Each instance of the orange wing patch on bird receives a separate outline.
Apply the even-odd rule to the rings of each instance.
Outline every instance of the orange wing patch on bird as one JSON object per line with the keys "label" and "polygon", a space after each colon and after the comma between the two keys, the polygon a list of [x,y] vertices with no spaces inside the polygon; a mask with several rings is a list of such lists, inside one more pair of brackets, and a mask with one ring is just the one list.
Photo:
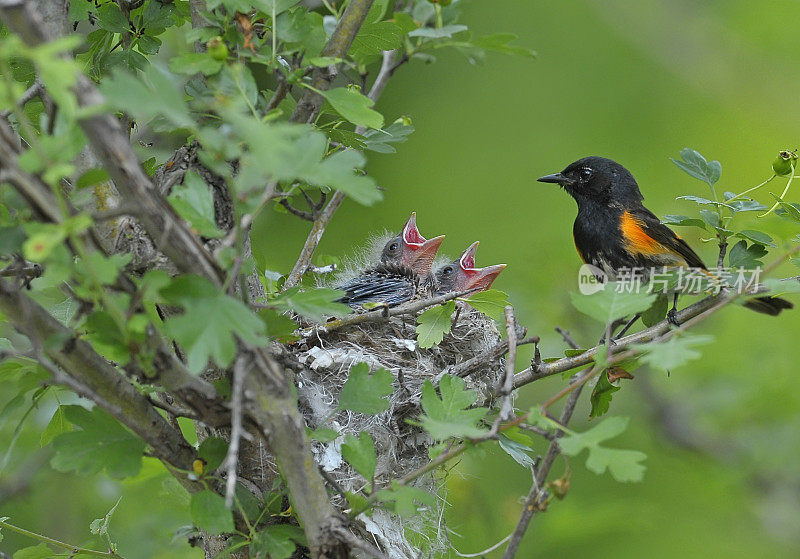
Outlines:
{"label": "orange wing patch on bird", "polygon": [[645,231],[643,222],[626,211],[621,215],[620,222],[620,228],[624,241],[626,250],[632,254],[638,254],[658,260],[665,264],[686,266],[685,259],[674,250],[664,245],[652,237]]}

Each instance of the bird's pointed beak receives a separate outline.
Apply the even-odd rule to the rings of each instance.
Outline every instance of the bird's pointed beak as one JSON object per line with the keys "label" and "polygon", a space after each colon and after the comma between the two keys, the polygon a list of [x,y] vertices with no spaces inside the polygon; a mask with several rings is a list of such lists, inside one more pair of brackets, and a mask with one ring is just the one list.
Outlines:
{"label": "bird's pointed beak", "polygon": [[440,246],[445,237],[444,235],[439,236],[429,239],[425,239],[421,234],[416,223],[416,213],[413,212],[403,228],[402,238],[405,250],[403,252],[403,262],[419,275],[424,276],[429,273],[433,262]]}
{"label": "bird's pointed beak", "polygon": [[500,264],[479,268],[472,269],[468,275],[465,290],[477,289],[481,291],[488,289],[500,274],[507,266],[506,264]]}
{"label": "bird's pointed beak", "polygon": [[572,182],[566,176],[561,173],[556,173],[554,174],[546,175],[541,177],[537,179],[538,182],[551,183],[562,185]]}
{"label": "bird's pointed beak", "polygon": [[505,264],[494,265],[478,269],[475,265],[475,255],[480,242],[476,241],[462,253],[459,262],[461,280],[459,281],[458,290],[468,290],[477,289],[482,291],[488,289],[500,273],[506,268]]}
{"label": "bird's pointed beak", "polygon": [[475,269],[475,257],[477,249],[479,245],[479,241],[476,241],[468,247],[462,254],[459,260],[459,264],[462,270],[463,271]]}

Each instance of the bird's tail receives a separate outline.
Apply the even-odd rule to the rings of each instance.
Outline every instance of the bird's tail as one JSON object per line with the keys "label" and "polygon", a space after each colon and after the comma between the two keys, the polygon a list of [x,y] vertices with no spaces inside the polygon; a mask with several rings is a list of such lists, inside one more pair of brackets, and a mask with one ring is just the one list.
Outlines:
{"label": "bird's tail", "polygon": [[783,309],[791,309],[795,306],[785,299],[777,297],[767,296],[748,299],[744,302],[743,306],[757,312],[774,316],[778,315]]}

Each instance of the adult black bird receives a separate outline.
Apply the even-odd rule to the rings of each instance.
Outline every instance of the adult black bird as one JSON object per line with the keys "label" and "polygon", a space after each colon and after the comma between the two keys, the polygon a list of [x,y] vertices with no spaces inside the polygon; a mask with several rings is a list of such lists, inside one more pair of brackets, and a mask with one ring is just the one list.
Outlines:
{"label": "adult black bird", "polygon": [[[582,260],[601,269],[612,277],[620,270],[638,268],[697,268],[714,277],[691,247],[643,205],[643,196],[632,174],[618,162],[602,157],[592,156],[583,158],[571,164],[559,173],[540,177],[537,181],[559,184],[577,201],[578,211],[573,228],[574,243]],[[762,314],[777,315],[784,309],[794,308],[792,303],[781,298],[765,296],[747,299],[743,305]],[[676,324],[677,296],[676,292],[668,318]]]}
{"label": "adult black bird", "polygon": [[440,295],[451,292],[457,292],[475,289],[482,291],[488,289],[500,273],[507,267],[504,263],[480,268],[475,267],[475,253],[480,242],[476,241],[471,245],[455,260],[438,268],[434,273],[433,294]]}
{"label": "adult black bird", "polygon": [[345,291],[345,295],[339,300],[357,310],[365,310],[373,304],[393,306],[409,300],[414,297],[424,284],[432,281],[430,277],[432,264],[445,235],[425,239],[420,233],[416,223],[416,213],[413,212],[400,233],[387,241],[382,250],[379,263],[367,269],[336,288]]}

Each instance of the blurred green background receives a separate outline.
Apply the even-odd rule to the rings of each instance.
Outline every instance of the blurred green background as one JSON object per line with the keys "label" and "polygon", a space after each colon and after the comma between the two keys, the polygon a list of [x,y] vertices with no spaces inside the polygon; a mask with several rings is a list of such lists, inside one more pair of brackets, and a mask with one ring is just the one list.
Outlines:
{"label": "blurred green background", "polygon": [[[594,344],[599,327],[577,313],[568,302],[580,264],[570,239],[575,203],[557,187],[534,182],[536,177],[559,170],[580,156],[605,155],[625,164],[639,181],[649,207],[657,214],[698,212],[694,203],[674,200],[681,194],[706,195],[703,184],[688,177],[668,160],[687,146],[723,163],[722,188],[738,192],[770,176],[770,164],[779,149],[798,147],[799,3],[792,1],[643,1],[463,2],[464,22],[477,34],[513,31],[521,44],[538,50],[537,60],[492,55],[476,68],[456,52],[436,52],[437,62],[429,67],[416,62],[397,71],[379,104],[389,119],[409,114],[417,130],[395,155],[370,155],[369,171],[386,190],[386,202],[368,209],[346,201],[321,243],[319,255],[345,255],[370,232],[398,228],[414,209],[423,235],[448,234],[443,250],[454,256],[474,240],[480,240],[479,265],[506,262],[509,266],[494,286],[508,292],[530,334],[540,334],[544,357],[563,355],[564,344],[552,328],[568,328],[580,343]],[[698,330],[715,335],[716,343],[703,347],[703,358],[666,375],[642,368],[615,396],[610,413],[630,417],[630,428],[613,445],[647,452],[647,473],[642,484],[621,484],[583,469],[584,456],[572,460],[571,492],[533,520],[518,557],[800,557],[800,402],[794,346],[800,326],[800,310],[775,319],[733,307],[711,318]],[[89,539],[88,523],[123,497],[110,529],[125,557],[201,557],[180,540],[165,548],[173,529],[189,521],[183,513],[157,506],[164,473],[152,464],[137,481],[124,483],[39,471],[29,492],[0,503],[2,513],[13,517],[16,523],[75,543]],[[467,457],[450,476],[446,522],[458,551],[472,554],[493,544],[513,531],[531,476],[500,451]],[[255,251],[262,267],[288,272],[305,238],[307,223],[275,212],[258,225]],[[556,392],[565,381],[555,378],[523,388],[517,403],[521,409]],[[27,469],[18,459],[39,444],[33,429],[23,432],[5,473]],[[702,241],[696,229],[680,232],[710,262],[716,246]],[[580,430],[588,424],[588,391],[575,415],[574,427]],[[0,549],[33,544],[8,533]],[[16,422],[7,420],[0,432],[0,447],[10,438]],[[565,471],[562,457],[553,468],[553,477]],[[32,419],[43,424],[49,418],[44,410]],[[519,369],[531,355],[522,352]]]}

